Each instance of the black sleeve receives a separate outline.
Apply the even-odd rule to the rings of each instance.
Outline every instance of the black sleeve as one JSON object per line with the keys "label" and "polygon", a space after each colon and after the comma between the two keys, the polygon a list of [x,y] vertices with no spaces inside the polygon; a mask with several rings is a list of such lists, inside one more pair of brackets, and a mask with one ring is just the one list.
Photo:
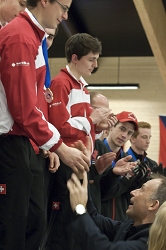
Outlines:
{"label": "black sleeve", "polygon": [[122,241],[122,240],[115,242],[110,241],[109,233],[112,234],[112,227],[113,227],[111,219],[106,218],[101,221],[101,223],[105,224],[105,229],[107,228],[108,234],[107,232],[107,236],[103,233],[101,231],[96,225],[89,214],[87,213],[78,217],[72,224],[72,230],[76,233],[80,240],[80,243],[82,250],[134,250],[147,250],[146,244],[147,240],[142,237],[135,240]]}

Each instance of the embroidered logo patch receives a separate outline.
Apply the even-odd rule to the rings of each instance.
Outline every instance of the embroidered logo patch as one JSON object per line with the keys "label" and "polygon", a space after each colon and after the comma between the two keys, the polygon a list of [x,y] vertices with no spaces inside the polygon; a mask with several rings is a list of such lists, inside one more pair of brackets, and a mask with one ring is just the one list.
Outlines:
{"label": "embroidered logo patch", "polygon": [[52,210],[59,210],[60,208],[60,202],[53,202],[52,205]]}
{"label": "embroidered logo patch", "polygon": [[0,184],[0,194],[6,194],[6,184]]}

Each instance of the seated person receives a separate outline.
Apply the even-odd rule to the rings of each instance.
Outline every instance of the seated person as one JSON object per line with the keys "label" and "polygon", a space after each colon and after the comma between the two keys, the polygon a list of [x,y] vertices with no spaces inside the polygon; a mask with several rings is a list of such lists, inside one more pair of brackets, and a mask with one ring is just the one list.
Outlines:
{"label": "seated person", "polygon": [[159,176],[144,183],[140,189],[133,190],[131,193],[131,197],[130,204],[126,212],[130,219],[124,222],[111,220],[111,219],[98,214],[90,198],[88,200],[87,181],[87,173],[84,172],[83,177],[82,184],[75,174],[71,174],[71,179],[66,183],[70,193],[70,201],[71,207],[75,215],[75,220],[71,223],[71,228],[79,239],[81,249],[85,250],[89,250],[93,249],[98,250],[146,250],[148,249],[147,240],[148,242],[149,229],[155,218],[156,213],[158,209],[166,199],[166,178],[163,176]]}
{"label": "seated person", "polygon": [[154,221],[150,229],[148,243],[148,250],[165,250],[166,246],[166,239],[165,235],[166,227],[166,202],[164,202],[160,207],[157,213],[156,214]]}

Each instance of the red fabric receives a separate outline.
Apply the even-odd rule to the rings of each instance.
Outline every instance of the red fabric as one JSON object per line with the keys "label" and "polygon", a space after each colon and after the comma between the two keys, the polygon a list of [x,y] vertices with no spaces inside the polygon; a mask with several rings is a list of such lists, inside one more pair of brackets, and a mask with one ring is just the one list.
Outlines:
{"label": "red fabric", "polygon": [[92,111],[90,104],[90,98],[89,93],[85,87],[83,83],[79,82],[70,75],[66,69],[61,69],[60,73],[56,76],[52,80],[50,88],[53,93],[54,98],[52,102],[48,105],[49,109],[49,121],[58,129],[65,144],[69,146],[80,139],[86,146],[86,136],[89,135],[92,140],[92,144],[94,143],[95,135],[94,126],[90,117],[89,117]]}
{"label": "red fabric", "polygon": [[[45,77],[45,64],[41,47],[41,41],[45,34],[35,23],[36,19],[31,20],[27,13],[23,12],[5,27],[0,33],[0,50],[1,64],[0,62],[1,79],[7,101],[7,108],[14,122],[12,128],[9,132],[9,134],[20,135],[24,135],[30,138],[38,146],[44,146],[46,150],[54,146],[53,150],[57,149],[61,143],[59,132],[46,120],[48,117],[45,111],[47,107],[44,99],[43,88]],[[7,112],[0,110],[0,116],[4,115],[6,121],[9,116]],[[21,29],[21,33],[17,32]],[[4,99],[4,105],[6,103]]]}
{"label": "red fabric", "polygon": [[164,168],[165,166],[166,168],[166,116],[159,116],[160,133],[160,142],[159,157],[159,163],[162,163]]}

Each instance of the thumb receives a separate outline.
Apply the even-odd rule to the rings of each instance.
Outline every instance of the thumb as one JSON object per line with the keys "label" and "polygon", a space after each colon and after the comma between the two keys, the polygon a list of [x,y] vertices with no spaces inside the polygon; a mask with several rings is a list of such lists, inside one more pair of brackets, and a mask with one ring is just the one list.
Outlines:
{"label": "thumb", "polygon": [[81,184],[85,187],[87,187],[88,184],[87,173],[85,170],[82,174],[83,180],[83,184]]}
{"label": "thumb", "polygon": [[89,136],[86,136],[86,149],[90,152],[91,152],[92,144]]}
{"label": "thumb", "polygon": [[90,160],[91,158],[91,150],[92,146],[91,145],[91,141],[89,136],[86,136],[86,140],[85,145],[83,152]]}
{"label": "thumb", "polygon": [[127,162],[133,157],[130,155],[127,156],[122,159]]}

